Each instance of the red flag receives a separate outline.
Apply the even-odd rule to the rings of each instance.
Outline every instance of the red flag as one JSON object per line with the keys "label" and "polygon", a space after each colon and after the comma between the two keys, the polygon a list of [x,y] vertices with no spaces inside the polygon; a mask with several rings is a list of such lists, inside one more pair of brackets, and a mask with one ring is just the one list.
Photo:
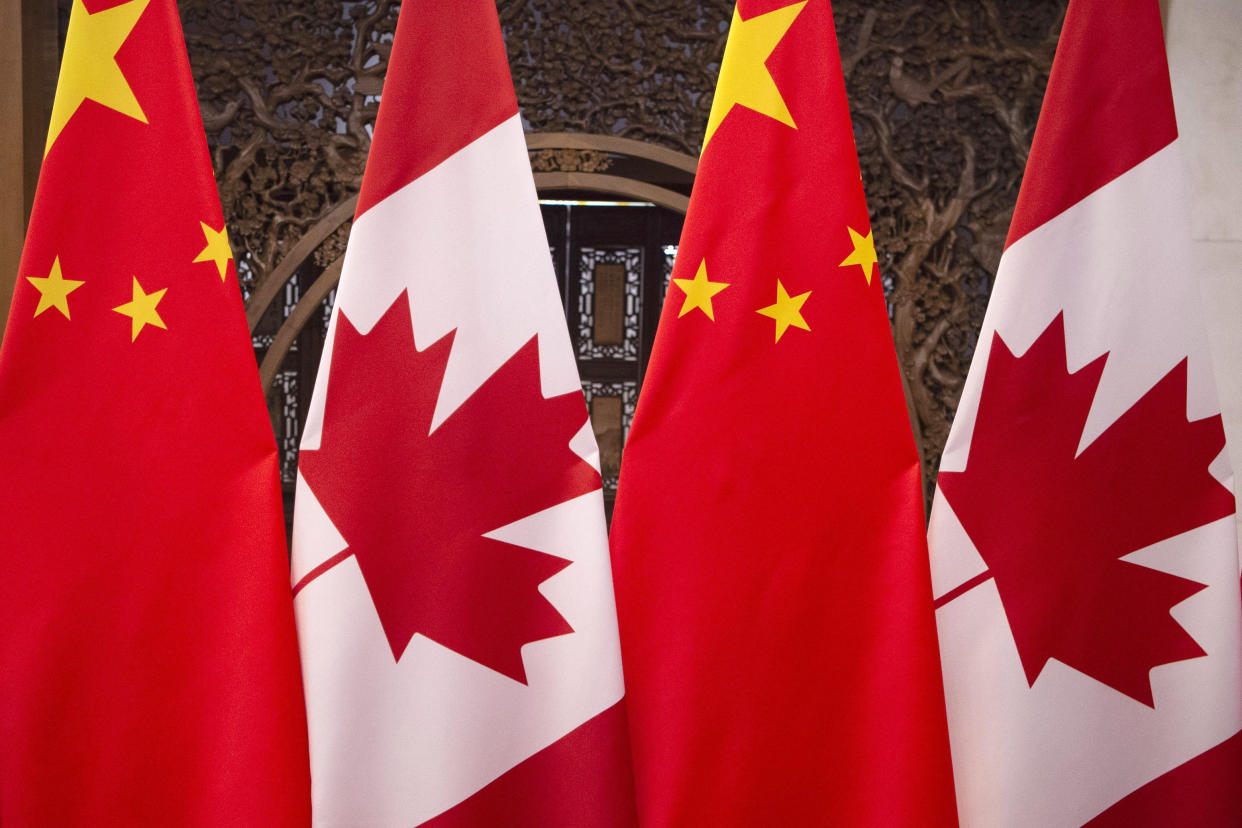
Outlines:
{"label": "red flag", "polygon": [[298,825],[308,820],[309,785],[304,711],[300,687],[274,443],[260,387],[176,9],[172,0],[85,4],[73,5],[43,166],[0,360],[0,526],[0,744],[0,822],[4,825]]}
{"label": "red flag", "polygon": [[598,461],[539,211],[495,5],[489,0],[406,3],[402,6],[373,143],[302,445],[294,534],[295,597],[309,714],[315,820],[323,824],[577,826],[633,824],[633,798],[619,653]]}
{"label": "red flag", "polygon": [[1232,478],[1190,258],[1169,76],[1157,0],[1071,0],[1007,243],[958,413],[944,454],[929,534],[959,810],[967,825],[1238,825],[1242,819],[1242,617]]}
{"label": "red flag", "polygon": [[670,289],[624,456],[612,536],[640,816],[649,825],[948,824],[955,815],[925,552],[919,466],[901,390],[852,133],[828,0],[792,3],[741,2],[734,16]]}

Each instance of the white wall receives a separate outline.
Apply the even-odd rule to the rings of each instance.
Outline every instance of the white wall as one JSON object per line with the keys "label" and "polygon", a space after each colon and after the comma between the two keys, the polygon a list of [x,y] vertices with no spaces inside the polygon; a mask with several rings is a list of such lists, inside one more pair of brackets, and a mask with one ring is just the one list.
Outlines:
{"label": "white wall", "polygon": [[[1242,3],[1237,0],[1164,0],[1165,28],[1182,149],[1196,269],[1216,365],[1216,376],[1237,486],[1242,492]],[[1242,536],[1242,513],[1237,522]]]}

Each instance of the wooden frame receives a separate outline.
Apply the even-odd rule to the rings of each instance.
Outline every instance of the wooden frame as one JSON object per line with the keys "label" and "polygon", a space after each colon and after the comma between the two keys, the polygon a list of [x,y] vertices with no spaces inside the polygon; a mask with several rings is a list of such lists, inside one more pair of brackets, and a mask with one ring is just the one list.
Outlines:
{"label": "wooden frame", "polygon": [[55,89],[59,52],[56,0],[11,0],[0,4],[0,193],[4,194],[0,201],[0,335],[4,328],[17,278],[21,251],[42,157]]}

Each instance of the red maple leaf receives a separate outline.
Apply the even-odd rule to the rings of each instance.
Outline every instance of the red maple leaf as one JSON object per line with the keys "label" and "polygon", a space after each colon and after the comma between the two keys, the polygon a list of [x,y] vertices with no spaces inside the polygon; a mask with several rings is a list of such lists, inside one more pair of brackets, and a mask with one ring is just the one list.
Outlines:
{"label": "red maple leaf", "polygon": [[570,564],[564,559],[482,536],[486,533],[600,487],[599,474],[568,447],[587,417],[580,392],[546,399],[541,395],[537,340],[533,337],[434,431],[429,430],[455,331],[420,352],[415,349],[408,299],[404,291],[367,334],[362,336],[342,312],[336,329],[320,449],[300,453],[300,472],[348,545],[359,565],[396,660],[417,632],[468,658],[524,683],[525,675],[520,649],[526,643],[572,632],[571,626],[537,590],[541,583]]}
{"label": "red maple leaf", "polygon": [[990,570],[942,599],[941,604],[989,577],[994,578],[1027,678],[1031,685],[1052,657],[1149,706],[1154,706],[1148,672],[1155,666],[1204,655],[1197,643],[1169,614],[1169,609],[1205,587],[1201,584],[1119,559],[1127,554],[1232,514],[1234,498],[1207,470],[1225,444],[1220,415],[1189,422],[1186,413],[1187,364],[1184,359],[1076,457],[1076,452],[1108,353],[1072,374],[1067,370],[1064,324],[1060,314],[1019,359],[997,335],[993,339],[966,470],[939,474],[939,486]]}

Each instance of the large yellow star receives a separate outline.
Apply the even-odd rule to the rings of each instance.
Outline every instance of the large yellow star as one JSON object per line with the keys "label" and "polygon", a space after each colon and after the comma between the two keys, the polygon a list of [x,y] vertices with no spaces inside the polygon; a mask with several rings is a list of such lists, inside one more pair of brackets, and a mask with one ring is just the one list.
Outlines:
{"label": "large yellow star", "polygon": [[86,10],[82,0],[73,0],[70,19],[45,151],[46,155],[68,122],[85,100],[89,99],[145,123],[147,119],[130,86],[117,64],[115,56],[130,34],[150,0],[136,0],[92,14]]}
{"label": "large yellow star", "polygon": [[34,316],[38,316],[49,308],[54,307],[62,313],[66,319],[70,318],[67,296],[82,285],[84,281],[63,279],[59,259],[55,257],[48,277],[25,277],[40,293],[40,298]]}
{"label": "large yellow star", "polygon": [[801,309],[812,291],[790,297],[778,278],[777,283],[777,300],[775,304],[757,310],[757,313],[773,318],[776,322],[775,331],[775,341],[779,342],[780,338],[791,325],[804,330],[811,330],[801,314]]}
{"label": "large yellow star", "polygon": [[143,291],[136,277],[133,277],[133,297],[131,301],[112,310],[132,318],[131,341],[134,341],[143,328],[149,324],[163,329],[167,329],[156,308],[165,293],[167,288],[148,294]]}
{"label": "large yellow star", "polygon": [[192,262],[196,263],[212,261],[216,264],[222,281],[226,278],[228,262],[233,258],[226,228],[222,226],[220,230],[215,230],[206,223],[199,221],[206,240],[206,246]]}
{"label": "large yellow star", "polygon": [[795,124],[782,96],[765,63],[806,4],[805,0],[743,21],[735,7],[704,139],[704,149],[716,130],[735,105],[741,105],[796,129]]}
{"label": "large yellow star", "polygon": [[680,318],[696,308],[702,310],[710,320],[714,321],[714,315],[712,303],[712,297],[727,288],[729,284],[708,281],[705,260],[702,260],[694,279],[674,278],[672,281],[685,292],[686,296],[682,307],[678,315]]}
{"label": "large yellow star", "polygon": [[869,231],[865,238],[851,227],[847,226],[854,248],[853,252],[839,265],[843,267],[854,265],[861,265],[868,284],[870,285],[874,268],[878,261],[873,242],[873,233]]}

